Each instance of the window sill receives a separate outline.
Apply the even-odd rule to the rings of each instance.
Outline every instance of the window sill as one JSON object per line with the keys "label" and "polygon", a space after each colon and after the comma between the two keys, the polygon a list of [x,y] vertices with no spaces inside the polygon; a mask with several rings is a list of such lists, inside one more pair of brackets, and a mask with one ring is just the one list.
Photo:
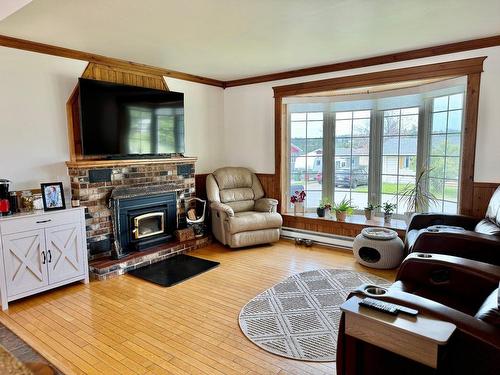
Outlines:
{"label": "window sill", "polygon": [[390,224],[385,224],[383,217],[374,217],[370,220],[366,220],[365,215],[352,215],[347,217],[345,222],[341,222],[336,220],[335,216],[325,217],[319,217],[314,213],[297,214],[289,213],[282,214],[284,221],[284,226],[300,229],[306,229],[314,231],[345,235],[352,237],[361,232],[361,229],[368,227],[382,227],[392,229],[396,231],[400,237],[404,238],[407,227],[406,221],[399,219],[392,219]]}

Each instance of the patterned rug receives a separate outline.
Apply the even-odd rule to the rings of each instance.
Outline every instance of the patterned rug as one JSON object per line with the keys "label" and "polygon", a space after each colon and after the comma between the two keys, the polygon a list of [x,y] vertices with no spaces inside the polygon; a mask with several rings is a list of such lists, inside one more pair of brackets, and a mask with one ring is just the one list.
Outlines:
{"label": "patterned rug", "polygon": [[336,361],[337,338],[339,322],[341,314],[339,307],[346,299],[349,293],[360,285],[366,283],[386,286],[390,285],[389,281],[370,274],[340,269],[323,269],[296,274],[286,279],[260,294],[245,305],[240,313],[239,324],[242,331],[251,341],[266,351],[285,357],[308,361]]}

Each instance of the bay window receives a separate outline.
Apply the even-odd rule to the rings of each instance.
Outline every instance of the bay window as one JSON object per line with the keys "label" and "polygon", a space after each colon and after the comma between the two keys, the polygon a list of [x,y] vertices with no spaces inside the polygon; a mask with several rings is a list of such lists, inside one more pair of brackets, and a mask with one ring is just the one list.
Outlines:
{"label": "bay window", "polygon": [[285,98],[287,114],[287,165],[288,197],[296,191],[306,190],[306,210],[311,211],[318,206],[321,198],[328,198],[337,203],[346,197],[361,211],[368,203],[379,204],[387,202],[397,203],[397,214],[404,214],[408,209],[400,197],[404,189],[415,184],[417,173],[424,168],[431,170],[425,188],[436,197],[436,202],[427,207],[428,211],[456,213],[458,208],[463,119],[466,86],[464,78],[454,78],[435,82],[414,84],[409,87],[395,88],[388,85],[387,90],[380,87],[375,90],[366,89],[361,93],[332,92],[321,95]]}

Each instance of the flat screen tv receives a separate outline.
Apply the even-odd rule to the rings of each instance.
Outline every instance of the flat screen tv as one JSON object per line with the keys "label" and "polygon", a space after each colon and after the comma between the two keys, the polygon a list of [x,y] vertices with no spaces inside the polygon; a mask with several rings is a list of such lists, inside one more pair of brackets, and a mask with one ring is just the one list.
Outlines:
{"label": "flat screen tv", "polygon": [[80,127],[83,156],[126,157],[137,157],[151,155],[184,154],[184,93],[165,91],[79,78],[80,100]]}

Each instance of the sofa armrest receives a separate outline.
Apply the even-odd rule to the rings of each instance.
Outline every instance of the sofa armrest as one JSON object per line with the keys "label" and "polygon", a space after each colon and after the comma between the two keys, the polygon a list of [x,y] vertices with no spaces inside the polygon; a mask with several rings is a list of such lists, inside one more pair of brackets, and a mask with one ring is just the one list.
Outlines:
{"label": "sofa armrest", "polygon": [[211,209],[225,214],[229,217],[233,217],[234,216],[234,212],[233,210],[229,205],[218,202],[212,202],[210,206]]}
{"label": "sofa armrest", "polygon": [[277,210],[278,200],[270,198],[260,198],[255,201],[255,205],[254,207],[255,211],[266,212],[277,212]]}
{"label": "sofa armrest", "polygon": [[396,280],[401,281],[414,292],[423,295],[430,293],[437,296],[446,296],[478,308],[489,294],[498,287],[500,278],[500,267],[493,265],[448,255],[421,253],[412,253],[405,259],[399,269]]}
{"label": "sofa armrest", "polygon": [[441,230],[438,232],[432,232],[422,229],[418,234],[410,247],[411,252],[420,252],[444,254],[452,254],[455,256],[479,261],[496,265],[500,265],[500,236],[487,235],[471,231],[451,231]]}
{"label": "sofa armrest", "polygon": [[469,230],[473,230],[477,224],[481,219],[469,216],[463,215],[435,214],[431,213],[424,213],[420,214],[414,214],[412,217],[407,230],[419,229],[426,228],[433,225],[443,225],[463,227],[465,229]]}

